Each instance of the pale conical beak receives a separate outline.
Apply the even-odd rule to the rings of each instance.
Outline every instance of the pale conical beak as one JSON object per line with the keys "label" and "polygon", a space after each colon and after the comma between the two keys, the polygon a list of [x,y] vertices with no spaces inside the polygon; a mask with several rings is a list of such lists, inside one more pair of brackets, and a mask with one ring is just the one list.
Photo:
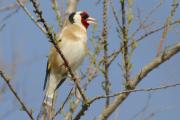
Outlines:
{"label": "pale conical beak", "polygon": [[90,17],[88,18],[87,19],[87,23],[96,25],[97,23],[95,19]]}

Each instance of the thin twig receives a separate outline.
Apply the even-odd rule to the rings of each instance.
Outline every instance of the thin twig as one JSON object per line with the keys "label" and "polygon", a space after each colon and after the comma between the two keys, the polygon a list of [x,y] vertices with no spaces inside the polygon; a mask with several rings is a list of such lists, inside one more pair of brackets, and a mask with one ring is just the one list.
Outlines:
{"label": "thin twig", "polygon": [[38,22],[29,11],[20,0],[16,0],[18,4],[24,11],[35,24],[44,34],[47,34],[45,30]]}
{"label": "thin twig", "polygon": [[145,114],[145,113],[149,107],[150,106],[151,94],[150,92],[148,95],[148,98],[143,108],[130,118],[129,120],[133,120],[137,118],[140,114]]}
{"label": "thin twig", "polygon": [[6,77],[4,73],[0,70],[0,75],[6,83],[11,91],[18,101],[22,107],[23,110],[27,113],[31,120],[35,120],[34,119],[31,112],[30,112],[25,104],[22,100],[18,95],[14,88],[13,87],[10,82],[10,78]]}
{"label": "thin twig", "polygon": [[178,4],[176,0],[173,0],[173,4],[171,9],[170,14],[167,18],[164,27],[165,25],[163,32],[162,31],[162,36],[160,40],[159,46],[157,52],[157,56],[159,56],[163,47],[163,44],[167,36],[169,28],[169,24],[171,23],[177,9],[178,5],[176,4]]}
{"label": "thin twig", "polygon": [[[151,35],[159,31],[164,29],[166,26],[164,24],[163,26],[156,29],[152,30],[147,33],[144,34],[140,37],[135,40],[138,42],[144,39],[150,35]],[[180,19],[179,19],[175,21],[171,23],[170,22],[170,26],[177,24],[180,24]]]}
{"label": "thin twig", "polygon": [[114,17],[116,22],[118,26],[121,30],[123,29],[120,23],[120,21],[117,15],[117,13],[113,5],[112,0],[110,0],[110,4]]}
{"label": "thin twig", "polygon": [[[136,42],[140,42],[141,41],[150,35],[151,35],[164,29],[165,27],[165,25],[164,25],[160,27],[151,31],[150,31],[147,33],[136,39]],[[109,64],[110,64],[116,59],[118,55],[122,52],[123,46],[121,46],[118,50],[112,53],[112,54],[107,57],[112,59],[109,60]],[[180,24],[180,19],[177,20],[173,22],[168,26],[170,26],[178,24]],[[133,42],[132,42],[127,46],[129,47],[133,45]]]}
{"label": "thin twig", "polygon": [[105,96],[107,95],[98,96],[89,101],[89,104],[91,104],[97,100],[101,99],[105,99],[109,97],[115,97],[120,95],[121,94],[127,93],[138,92],[147,92],[160,90],[174,87],[179,86],[180,86],[180,83],[174,83],[176,84],[164,85],[159,86],[161,87],[147,88],[137,89],[131,90],[127,90],[113,94],[114,95]]}
{"label": "thin twig", "polygon": [[5,21],[11,17],[20,10],[18,9],[20,8],[16,8],[16,9],[3,18],[0,22],[1,23]]}
{"label": "thin twig", "polygon": [[134,36],[135,34],[136,36],[136,34],[141,28],[145,29],[147,27],[145,26],[149,26],[144,24],[147,23],[147,22],[152,16],[156,11],[157,13],[158,8],[159,9],[163,2],[163,0],[160,0],[158,4],[152,7],[152,8],[148,14],[146,14],[146,17],[145,15],[144,20],[141,20],[141,17],[139,12],[138,18],[140,23],[138,24],[140,24],[139,27],[139,29],[138,27],[134,33],[132,33],[131,38],[135,37]]}
{"label": "thin twig", "polygon": [[161,1],[163,0],[160,0],[159,4],[158,4],[153,8],[152,9],[144,18],[146,19],[142,20],[141,19],[140,11],[138,8],[138,15],[137,16],[139,20],[139,27],[131,34],[130,39],[134,38],[135,35],[140,31],[143,26],[144,29],[144,24],[148,21],[149,17],[150,19],[154,12],[155,13],[158,9],[158,7],[159,9],[163,2]]}
{"label": "thin twig", "polygon": [[[0,12],[4,12],[14,9],[18,9],[19,7],[17,3],[15,1],[14,3],[7,5],[9,6],[2,7],[0,8]],[[21,3],[24,4],[28,2],[28,0],[20,0]]]}
{"label": "thin twig", "polygon": [[159,0],[159,3],[157,5],[153,5],[153,6],[149,13],[144,17],[145,19],[144,18],[143,23],[147,23],[145,22],[148,21],[149,17],[150,19],[154,13],[157,13],[157,10],[161,7],[165,0]]}
{"label": "thin twig", "polygon": [[63,109],[68,100],[72,93],[73,88],[72,87],[68,95],[62,105],[59,109],[55,114],[53,118],[54,119],[60,112],[61,114],[61,112]]}
{"label": "thin twig", "polygon": [[69,112],[67,112],[64,118],[64,120],[71,120],[72,118],[73,113],[75,112],[80,103],[80,99],[76,99],[76,100],[70,103],[70,105]]}
{"label": "thin twig", "polygon": [[52,3],[52,7],[56,15],[57,23],[58,21],[59,29],[63,28],[62,27],[62,23],[61,12],[60,12],[57,0],[51,0]]}
{"label": "thin twig", "polygon": [[6,24],[2,24],[0,27],[0,32],[5,28]]}
{"label": "thin twig", "polygon": [[0,31],[1,31],[5,28],[6,24],[4,23],[7,19],[11,18],[14,14],[18,12],[19,8],[16,8],[16,9],[4,17],[0,22]]}

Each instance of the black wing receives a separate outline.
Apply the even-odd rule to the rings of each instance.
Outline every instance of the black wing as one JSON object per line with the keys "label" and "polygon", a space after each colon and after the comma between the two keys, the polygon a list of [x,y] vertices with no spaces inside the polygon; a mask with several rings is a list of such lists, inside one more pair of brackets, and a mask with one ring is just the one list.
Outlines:
{"label": "black wing", "polygon": [[[44,83],[43,90],[45,90],[46,86],[47,83],[50,76],[50,68],[49,61],[48,59],[46,69],[46,73]],[[62,84],[62,82],[63,84],[66,79],[66,77],[61,80],[60,81],[56,88],[57,90]],[[65,74],[65,76],[66,76],[66,75]]]}
{"label": "black wing", "polygon": [[50,72],[49,61],[48,59],[46,69],[46,73],[44,83],[43,90],[45,90],[47,82],[49,78]]}

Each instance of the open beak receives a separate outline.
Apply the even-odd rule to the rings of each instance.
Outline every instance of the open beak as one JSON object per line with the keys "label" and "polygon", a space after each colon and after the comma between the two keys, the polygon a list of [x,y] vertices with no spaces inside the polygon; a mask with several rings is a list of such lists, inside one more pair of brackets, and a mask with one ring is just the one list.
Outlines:
{"label": "open beak", "polygon": [[97,23],[95,19],[90,17],[88,18],[87,19],[87,23],[96,25]]}

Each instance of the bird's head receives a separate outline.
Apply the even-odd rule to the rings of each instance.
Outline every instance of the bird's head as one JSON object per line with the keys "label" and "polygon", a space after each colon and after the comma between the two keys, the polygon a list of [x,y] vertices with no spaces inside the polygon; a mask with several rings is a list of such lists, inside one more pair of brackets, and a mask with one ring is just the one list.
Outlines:
{"label": "bird's head", "polygon": [[69,20],[72,24],[75,23],[81,24],[87,29],[90,23],[91,24],[96,24],[96,20],[95,19],[90,17],[87,12],[83,11],[77,11],[79,12],[74,12],[70,14],[69,19]]}

